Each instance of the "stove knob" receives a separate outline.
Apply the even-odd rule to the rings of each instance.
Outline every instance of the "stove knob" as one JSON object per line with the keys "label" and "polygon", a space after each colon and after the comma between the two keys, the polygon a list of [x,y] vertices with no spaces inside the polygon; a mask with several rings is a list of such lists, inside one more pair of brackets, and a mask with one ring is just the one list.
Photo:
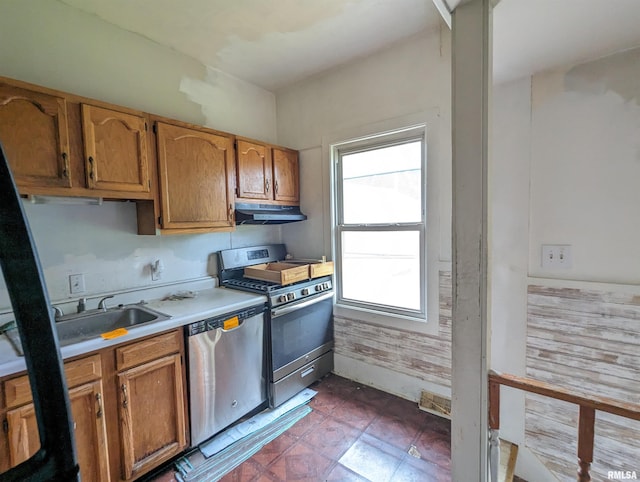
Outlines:
{"label": "stove knob", "polygon": [[309,288],[304,288],[301,290],[301,294],[304,296],[309,295],[310,291]]}
{"label": "stove knob", "polygon": [[295,298],[295,293],[291,292],[293,293],[288,293],[287,295],[287,299],[290,300],[294,300]]}
{"label": "stove knob", "polygon": [[328,283],[326,283],[326,282],[322,284],[323,289],[326,290],[329,288]]}
{"label": "stove knob", "polygon": [[323,285],[319,284],[315,286],[315,291],[318,292],[322,290],[322,286]]}
{"label": "stove knob", "polygon": [[284,294],[280,296],[279,295],[278,301],[281,302],[286,302],[287,300],[287,296],[288,295]]}

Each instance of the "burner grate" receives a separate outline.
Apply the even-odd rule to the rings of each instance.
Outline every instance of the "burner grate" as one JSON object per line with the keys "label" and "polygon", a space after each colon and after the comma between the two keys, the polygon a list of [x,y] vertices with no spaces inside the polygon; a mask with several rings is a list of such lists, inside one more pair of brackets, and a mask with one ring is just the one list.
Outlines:
{"label": "burner grate", "polygon": [[277,289],[282,286],[278,284],[260,280],[248,279],[230,279],[226,280],[225,284],[229,286],[235,286],[241,288],[254,290],[268,292]]}

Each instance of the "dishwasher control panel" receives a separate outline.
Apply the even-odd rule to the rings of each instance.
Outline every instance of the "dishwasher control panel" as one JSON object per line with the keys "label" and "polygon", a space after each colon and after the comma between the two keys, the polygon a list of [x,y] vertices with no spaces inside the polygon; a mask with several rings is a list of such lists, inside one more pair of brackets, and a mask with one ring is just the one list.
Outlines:
{"label": "dishwasher control panel", "polygon": [[246,309],[224,314],[216,317],[209,318],[187,325],[187,336],[193,336],[208,331],[220,328],[227,330],[229,330],[239,326],[245,320],[262,313],[266,311],[266,305],[258,305]]}

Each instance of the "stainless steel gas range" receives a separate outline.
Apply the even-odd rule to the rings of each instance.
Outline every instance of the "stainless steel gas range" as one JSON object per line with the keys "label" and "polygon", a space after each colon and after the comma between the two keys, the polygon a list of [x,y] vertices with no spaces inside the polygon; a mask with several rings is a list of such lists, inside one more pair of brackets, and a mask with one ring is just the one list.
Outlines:
{"label": "stainless steel gas range", "polygon": [[275,244],[226,250],[218,252],[218,267],[220,283],[223,287],[264,294],[268,297],[267,322],[267,344],[266,351],[268,359],[269,385],[268,389],[269,403],[271,407],[278,406],[306,387],[333,370],[333,281],[331,275],[284,285],[244,277],[244,268],[248,266],[285,260],[286,248],[284,244]]}

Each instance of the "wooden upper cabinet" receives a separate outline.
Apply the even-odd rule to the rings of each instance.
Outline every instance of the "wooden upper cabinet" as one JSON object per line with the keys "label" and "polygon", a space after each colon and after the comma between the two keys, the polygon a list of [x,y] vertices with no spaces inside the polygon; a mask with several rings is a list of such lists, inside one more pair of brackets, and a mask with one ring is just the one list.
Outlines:
{"label": "wooden upper cabinet", "polygon": [[60,97],[32,91],[0,83],[0,141],[3,146],[18,187],[40,186],[51,187],[72,187],[71,171],[69,167],[69,140],[66,99]]}
{"label": "wooden upper cabinet", "polygon": [[292,150],[274,147],[272,150],[273,160],[274,186],[274,200],[279,201],[283,201],[295,204],[299,203],[300,199],[299,192],[299,164],[298,153]]}
{"label": "wooden upper cabinet", "polygon": [[146,122],[144,117],[86,104],[81,105],[87,188],[114,191],[137,192],[149,192],[151,187],[150,180],[146,129]]}
{"label": "wooden upper cabinet", "polygon": [[277,204],[299,204],[299,167],[297,151],[239,138],[237,142],[237,181],[236,198],[244,202],[254,202]]}
{"label": "wooden upper cabinet", "polygon": [[272,199],[273,182],[271,152],[267,146],[238,139],[237,144],[237,198],[248,199],[268,200]]}
{"label": "wooden upper cabinet", "polygon": [[221,229],[229,230],[234,228],[234,209],[235,157],[233,137],[201,130],[160,122],[156,122],[161,208],[161,227],[167,229],[192,229],[202,228],[210,230]]}

